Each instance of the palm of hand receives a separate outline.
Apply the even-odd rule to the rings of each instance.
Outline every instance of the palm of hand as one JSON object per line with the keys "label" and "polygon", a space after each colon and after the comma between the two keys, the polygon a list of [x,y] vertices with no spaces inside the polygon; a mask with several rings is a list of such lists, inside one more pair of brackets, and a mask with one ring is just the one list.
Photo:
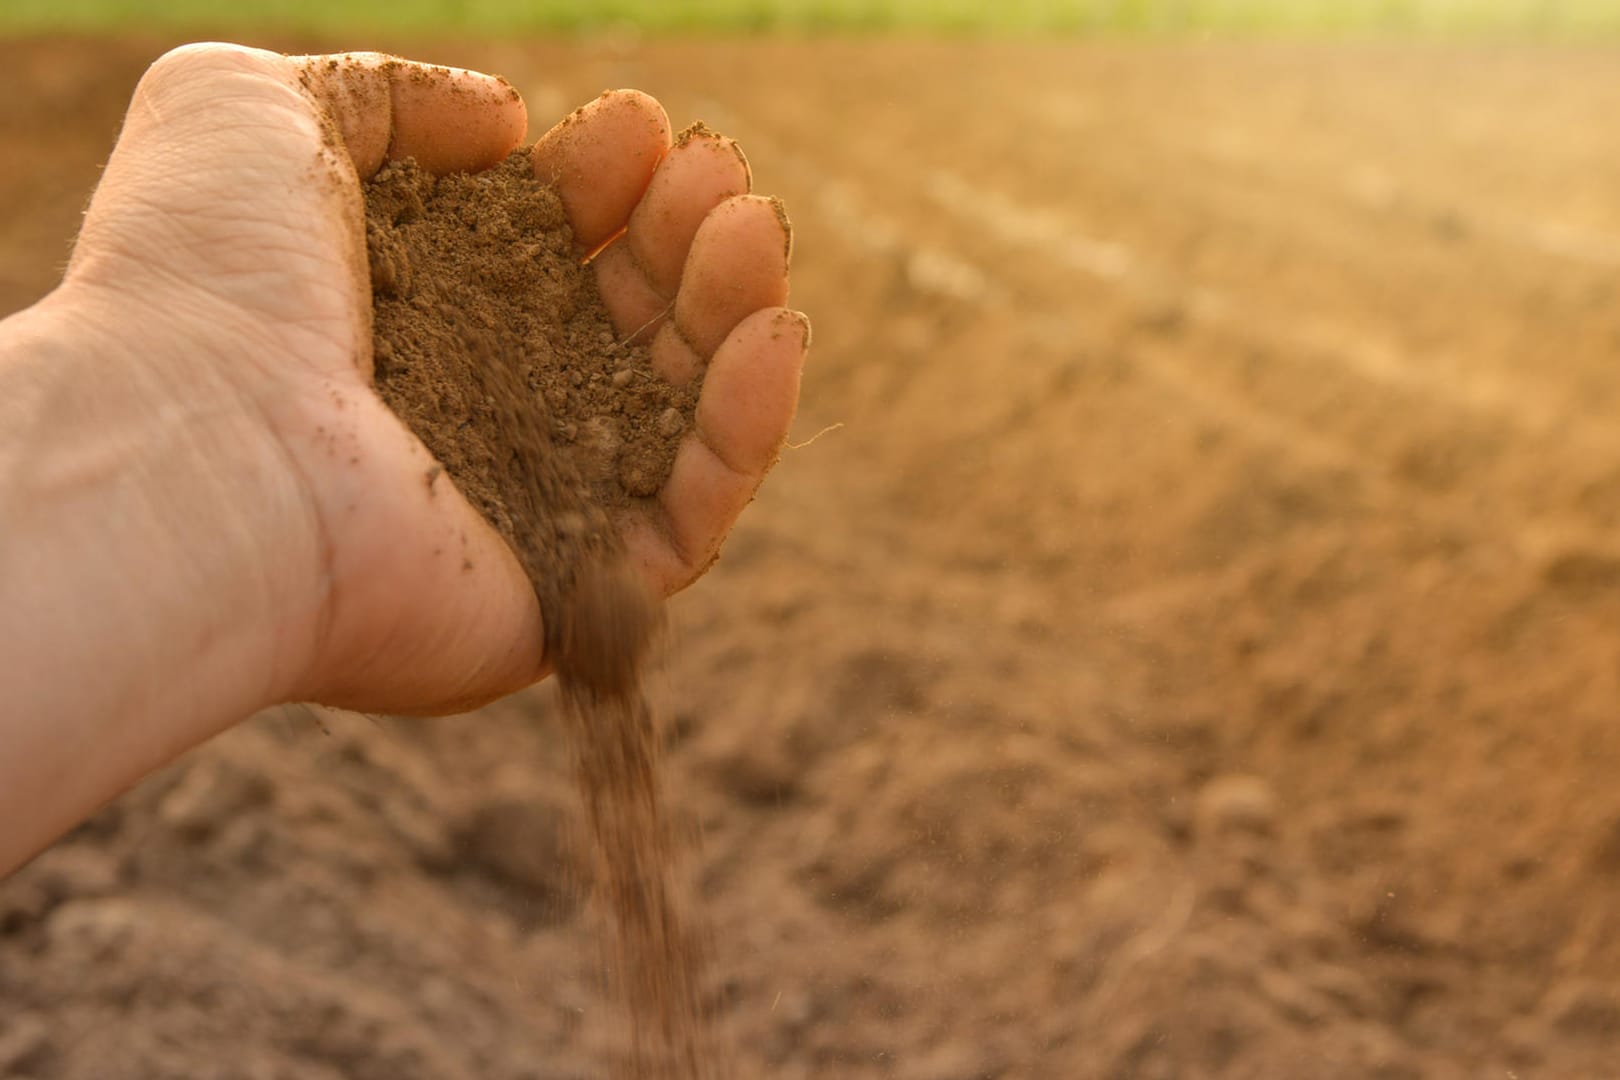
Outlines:
{"label": "palm of hand", "polygon": [[[307,650],[295,691],[299,696],[378,711],[442,711],[472,705],[543,675],[539,609],[512,552],[459,494],[423,484],[428,453],[370,390],[369,285],[359,183],[389,158],[413,157],[433,171],[486,167],[517,145],[526,123],[522,103],[504,83],[462,72],[437,73],[380,57],[294,58],[224,46],[204,46],[165,56],[143,81],[76,248],[68,281],[129,298],[140,311],[165,313],[174,377],[221,390],[221,408],[241,411],[243,439],[270,443],[286,471],[271,481],[295,487],[313,537],[314,564],[282,588]],[[668,124],[655,101],[631,91],[599,98],[545,136],[535,150],[536,173],[555,182],[583,248],[604,248],[594,261],[604,299],[620,331],[646,336],[659,369],[675,380],[708,366],[697,421],[655,506],[622,521],[627,546],[653,589],[673,592],[701,573],[770,465],[792,418],[808,325],[786,309],[788,236],[775,203],[749,195],[747,167],[730,141],[704,134],[670,150]],[[274,561],[289,549],[264,536],[260,558]]]}

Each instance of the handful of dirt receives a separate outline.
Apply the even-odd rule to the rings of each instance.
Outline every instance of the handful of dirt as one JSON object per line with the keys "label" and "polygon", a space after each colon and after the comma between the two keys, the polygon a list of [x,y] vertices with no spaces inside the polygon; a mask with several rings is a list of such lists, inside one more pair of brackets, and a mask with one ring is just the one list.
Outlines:
{"label": "handful of dirt", "polygon": [[[633,1076],[691,1078],[713,1075],[698,999],[697,956],[674,901],[669,833],[662,814],[654,721],[640,688],[640,666],[662,611],[624,564],[611,512],[659,491],[669,474],[680,437],[692,425],[699,380],[677,389],[653,374],[646,350],[617,341],[588,267],[582,267],[557,193],[533,178],[528,152],[519,150],[488,173],[433,177],[409,162],[386,165],[365,187],[368,252],[372,282],[377,391],[425,444],[457,487],[508,541],[526,570],[544,614],[546,652],[555,660],[575,738],[579,783],[598,851],[598,881],[616,927],[608,958],[619,974],[631,1020],[628,1069]],[[437,465],[423,479],[434,484]]]}
{"label": "handful of dirt", "polygon": [[618,547],[609,512],[657,492],[669,474],[680,436],[690,427],[699,383],[676,388],[654,375],[645,349],[617,341],[588,268],[581,265],[556,191],[533,179],[528,152],[520,150],[489,172],[432,177],[410,162],[387,164],[366,187],[367,244],[372,278],[377,391],[426,445],[459,489],[509,542],[527,572],[546,616],[547,649],[564,667],[574,584],[585,566],[612,561]]}

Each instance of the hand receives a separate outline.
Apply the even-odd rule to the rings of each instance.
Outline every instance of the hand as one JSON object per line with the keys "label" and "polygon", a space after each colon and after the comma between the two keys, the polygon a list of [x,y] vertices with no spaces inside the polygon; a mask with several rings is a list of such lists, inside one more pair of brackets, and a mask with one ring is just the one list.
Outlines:
{"label": "hand", "polygon": [[[163,369],[154,382],[213,395],[254,461],[280,461],[282,472],[236,487],[237,497],[283,508],[239,530],[247,595],[210,598],[247,617],[273,621],[280,676],[272,694],[376,711],[433,712],[467,708],[544,675],[540,610],[511,550],[459,494],[422,484],[428,453],[371,391],[370,306],[360,184],[388,159],[412,157],[430,171],[477,170],[498,162],[522,139],[526,118],[522,100],[502,80],[369,55],[293,58],[224,44],[179,49],[156,62],[137,88],[122,135],[90,208],[61,293],[76,315],[158,343],[138,361]],[[789,235],[776,203],[750,194],[747,165],[731,141],[705,133],[671,150],[669,124],[657,102],[635,91],[604,94],[544,136],[533,153],[538,176],[556,183],[583,254],[607,245],[593,260],[598,282],[619,331],[651,341],[658,370],[679,379],[708,366],[696,423],[652,512],[636,512],[622,522],[629,553],[655,589],[671,593],[701,574],[779,451],[795,406],[809,323],[786,308]]]}

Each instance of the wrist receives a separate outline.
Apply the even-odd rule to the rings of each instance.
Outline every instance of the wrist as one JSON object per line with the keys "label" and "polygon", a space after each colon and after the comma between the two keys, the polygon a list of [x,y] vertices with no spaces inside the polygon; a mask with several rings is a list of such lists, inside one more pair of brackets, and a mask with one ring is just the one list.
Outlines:
{"label": "wrist", "polygon": [[[8,599],[0,615],[0,671],[9,694],[0,714],[0,799],[15,814],[41,806],[52,811],[34,819],[47,839],[133,780],[251,712],[295,693],[315,645],[319,551],[309,507],[291,467],[227,369],[199,343],[179,339],[154,316],[101,291],[66,285],[36,306],[0,324],[0,594]],[[7,865],[5,845],[17,840],[0,835],[0,869]]]}

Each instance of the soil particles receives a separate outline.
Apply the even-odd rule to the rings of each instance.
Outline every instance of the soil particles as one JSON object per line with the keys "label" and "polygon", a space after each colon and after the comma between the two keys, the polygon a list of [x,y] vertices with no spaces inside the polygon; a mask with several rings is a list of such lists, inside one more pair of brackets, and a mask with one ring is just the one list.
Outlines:
{"label": "soil particles", "polygon": [[641,665],[663,612],[622,562],[611,511],[656,493],[669,474],[680,435],[690,426],[700,378],[678,390],[652,373],[646,350],[618,344],[554,190],[534,179],[528,150],[518,150],[492,171],[435,178],[408,162],[387,165],[365,187],[378,393],[427,445],[446,473],[516,550],[541,604],[577,756],[577,778],[598,857],[597,882],[612,918],[607,959],[629,1010],[625,1075],[652,1080],[697,1080],[717,1074],[698,999],[698,953],[680,912],[672,879],[673,848],[662,810],[655,720],[641,687]]}
{"label": "soil particles", "polygon": [[[682,854],[674,878],[702,903],[700,998],[746,1078],[777,1080],[1589,1080],[1614,1076],[1620,1057],[1620,486],[1620,135],[1620,63],[1603,44],[1397,43],[658,38],[611,35],[365,45],[509,76],[541,126],[611,85],[648,89],[678,118],[700,115],[747,147],[758,190],[783,197],[795,220],[794,299],[817,323],[800,414],[788,449],[706,578],[668,603],[669,654],[645,682],[660,723],[661,811]],[[602,979],[605,904],[583,903],[575,881],[596,875],[564,703],[553,681],[467,716],[428,721],[276,709],[217,738],[140,785],[0,885],[0,1075],[52,1080],[260,1077],[275,1080],[600,1080],[627,1042],[620,995]],[[168,39],[0,41],[0,312],[24,306],[52,287],[136,80]],[[301,52],[348,42],[261,41]]]}

